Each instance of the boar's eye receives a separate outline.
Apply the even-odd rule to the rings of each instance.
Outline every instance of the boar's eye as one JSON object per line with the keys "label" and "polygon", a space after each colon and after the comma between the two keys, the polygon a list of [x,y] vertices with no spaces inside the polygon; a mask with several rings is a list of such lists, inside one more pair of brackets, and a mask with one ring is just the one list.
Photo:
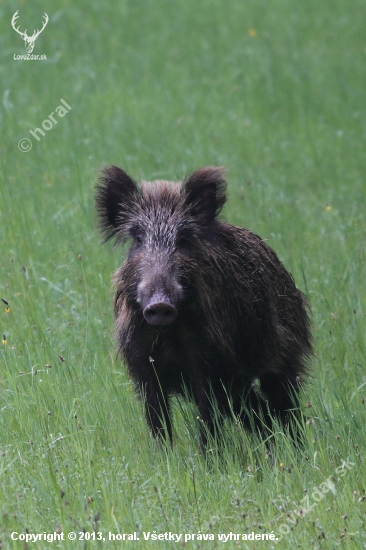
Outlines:
{"label": "boar's eye", "polygon": [[141,230],[137,229],[135,229],[131,231],[131,235],[133,239],[133,243],[136,248],[141,247],[139,246],[143,245],[145,238],[144,234]]}
{"label": "boar's eye", "polygon": [[191,250],[192,245],[191,240],[188,235],[182,235],[178,237],[176,244],[178,251],[184,253],[189,253]]}
{"label": "boar's eye", "polygon": [[136,244],[139,246],[141,246],[143,244],[144,238],[143,240],[143,235],[139,234],[137,235],[135,235],[134,239]]}
{"label": "boar's eye", "polygon": [[177,243],[178,245],[178,247],[187,247],[189,245],[189,241],[187,237],[180,237]]}

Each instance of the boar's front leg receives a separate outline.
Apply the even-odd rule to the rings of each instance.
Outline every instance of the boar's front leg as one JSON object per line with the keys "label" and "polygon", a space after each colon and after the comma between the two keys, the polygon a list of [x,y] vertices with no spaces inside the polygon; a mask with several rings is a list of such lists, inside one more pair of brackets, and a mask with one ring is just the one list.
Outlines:
{"label": "boar's front leg", "polygon": [[207,438],[208,434],[214,435],[215,431],[214,428],[213,411],[208,392],[209,390],[209,386],[199,381],[193,388],[193,396],[194,400],[199,412],[199,418],[200,440],[200,444],[202,452],[206,452],[207,442]]}
{"label": "boar's front leg", "polygon": [[164,394],[161,388],[150,382],[145,383],[147,384],[141,386],[140,391],[144,398],[145,404],[145,414],[147,423],[154,437],[160,437],[165,440],[169,437],[170,444],[172,441],[172,428],[169,405],[168,395]]}

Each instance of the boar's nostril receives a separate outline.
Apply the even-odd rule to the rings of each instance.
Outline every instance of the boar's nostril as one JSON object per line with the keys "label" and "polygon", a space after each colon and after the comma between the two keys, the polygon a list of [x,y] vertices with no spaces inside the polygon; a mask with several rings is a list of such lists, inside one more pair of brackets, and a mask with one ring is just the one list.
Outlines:
{"label": "boar's nostril", "polygon": [[146,320],[149,324],[156,325],[168,325],[172,323],[176,318],[178,313],[175,307],[169,304],[161,302],[150,305],[144,309],[143,314]]}

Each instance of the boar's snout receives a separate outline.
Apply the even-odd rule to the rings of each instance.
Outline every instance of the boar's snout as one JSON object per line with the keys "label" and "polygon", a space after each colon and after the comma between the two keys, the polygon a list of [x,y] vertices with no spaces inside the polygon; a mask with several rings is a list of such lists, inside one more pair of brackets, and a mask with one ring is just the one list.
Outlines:
{"label": "boar's snout", "polygon": [[170,325],[176,318],[178,314],[177,309],[170,303],[169,299],[165,296],[153,296],[146,307],[144,308],[143,313],[144,317],[149,324],[154,325],[163,326]]}

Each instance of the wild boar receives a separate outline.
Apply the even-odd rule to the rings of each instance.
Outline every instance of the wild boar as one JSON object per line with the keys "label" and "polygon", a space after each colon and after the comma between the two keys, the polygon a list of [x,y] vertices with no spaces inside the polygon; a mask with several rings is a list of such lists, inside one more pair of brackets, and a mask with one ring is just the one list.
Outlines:
{"label": "wild boar", "polygon": [[304,294],[296,288],[293,277],[284,267],[273,250],[257,235],[246,229],[220,221],[219,215],[226,200],[226,185],[221,168],[207,167],[195,172],[182,182],[157,181],[138,184],[121,169],[111,166],[104,169],[97,187],[96,202],[100,226],[107,240],[114,237],[121,242],[132,241],[125,261],[115,274],[115,312],[118,347],[138,391],[145,401],[146,420],[154,436],[172,437],[170,398],[173,394],[190,395],[197,406],[202,423],[201,444],[205,448],[208,432],[214,433],[213,406],[217,407],[222,417],[229,415],[239,418],[248,429],[269,428],[273,414],[285,424],[299,407],[299,384],[306,378],[312,347],[308,302]]}

